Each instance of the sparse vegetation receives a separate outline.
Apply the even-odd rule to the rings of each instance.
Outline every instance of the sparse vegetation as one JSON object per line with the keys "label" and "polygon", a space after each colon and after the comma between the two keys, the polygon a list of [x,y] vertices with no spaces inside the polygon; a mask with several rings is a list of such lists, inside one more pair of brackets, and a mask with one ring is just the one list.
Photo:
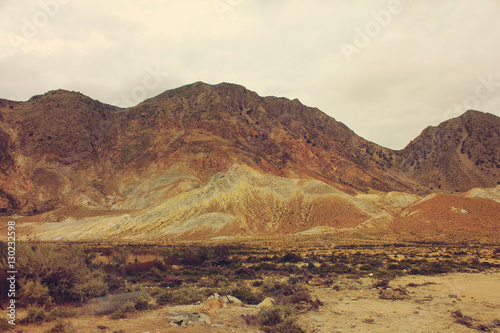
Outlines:
{"label": "sparse vegetation", "polygon": [[108,289],[106,273],[99,269],[91,269],[91,264],[82,250],[76,247],[72,247],[62,250],[58,246],[49,244],[39,244],[33,245],[21,243],[17,246],[17,268],[19,272],[18,276],[23,291],[21,302],[26,305],[31,304],[47,304],[53,300],[57,303],[72,302],[81,302],[89,298],[103,295]]}
{"label": "sparse vegetation", "polygon": [[76,332],[75,328],[73,326],[70,322],[66,322],[61,320],[58,320],[55,325],[55,326],[50,329],[45,331],[45,333],[72,333]]}
{"label": "sparse vegetation", "polygon": [[19,321],[20,325],[38,324],[42,323],[46,321],[50,321],[52,318],[49,317],[45,311],[45,306],[29,305],[27,308],[27,316]]}
{"label": "sparse vegetation", "polygon": [[267,309],[263,309],[256,315],[249,315],[245,317],[247,325],[260,326],[264,332],[271,333],[301,333],[305,331],[296,324],[294,316],[296,311],[291,305],[277,305]]}
{"label": "sparse vegetation", "polygon": [[[207,246],[185,248],[180,246],[156,247],[151,251],[124,245],[119,250],[118,256],[113,249],[73,247],[53,244],[22,244],[20,248],[33,265],[28,267],[27,260],[19,265],[25,270],[19,281],[21,292],[20,304],[28,309],[27,314],[20,322],[26,325],[57,321],[51,331],[58,332],[65,324],[69,333],[72,328],[61,320],[75,316],[75,312],[65,307],[65,303],[73,302],[78,303],[92,298],[90,312],[94,315],[109,315],[110,319],[126,318],[128,313],[153,309],[158,306],[175,305],[189,305],[204,301],[215,293],[234,296],[246,304],[258,304],[268,297],[274,298],[275,307],[263,310],[256,315],[245,318],[248,323],[259,327],[266,332],[303,332],[295,320],[296,315],[321,308],[321,300],[310,295],[311,286],[323,286],[339,290],[346,290],[360,283],[360,278],[373,277],[370,287],[378,289],[380,300],[403,300],[411,297],[409,288],[418,287],[422,284],[410,284],[391,288],[391,280],[398,276],[411,274],[432,275],[450,272],[478,272],[500,267],[498,247],[457,244],[430,243],[411,245],[397,244],[386,246],[337,246],[330,250],[307,245],[299,253],[296,249],[284,248],[275,249],[238,246],[211,247]],[[466,325],[468,318],[456,317],[457,322]],[[152,254],[160,254],[157,263],[151,260]],[[140,255],[145,256],[151,265],[146,265]],[[95,298],[108,292],[108,296]]]}

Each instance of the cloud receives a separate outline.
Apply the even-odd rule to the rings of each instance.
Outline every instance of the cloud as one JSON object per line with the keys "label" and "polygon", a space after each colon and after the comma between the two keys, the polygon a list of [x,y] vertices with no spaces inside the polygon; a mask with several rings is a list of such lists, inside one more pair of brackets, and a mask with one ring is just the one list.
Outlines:
{"label": "cloud", "polygon": [[[166,90],[197,81],[239,83],[262,95],[273,95],[297,98],[308,105],[317,107],[350,127],[365,138],[392,148],[402,148],[429,124],[436,125],[447,117],[458,116],[458,111],[446,112],[474,96],[480,78],[490,77],[500,82],[500,70],[497,65],[500,51],[497,34],[500,23],[495,17],[500,9],[500,2],[489,0],[473,3],[466,0],[447,2],[399,0],[401,11],[391,15],[386,25],[379,16],[389,11],[394,0],[312,1],[218,0],[180,0],[139,2],[132,0],[98,2],[94,0],[45,0],[28,4],[9,0],[0,2],[2,29],[0,33],[0,90],[3,98],[23,100],[51,89],[60,88],[80,91],[104,102],[124,101],[120,97],[133,91],[139,92],[149,68],[160,68],[161,73],[168,73],[154,88],[146,90],[144,97],[151,97]],[[500,86],[487,97],[478,101],[477,108],[499,115]],[[358,31],[370,34],[368,43],[347,59],[341,45],[354,45]],[[51,15],[41,3],[57,5],[57,13]],[[13,34],[26,40],[15,47],[11,42]],[[31,36],[23,36],[31,23],[37,29]]]}

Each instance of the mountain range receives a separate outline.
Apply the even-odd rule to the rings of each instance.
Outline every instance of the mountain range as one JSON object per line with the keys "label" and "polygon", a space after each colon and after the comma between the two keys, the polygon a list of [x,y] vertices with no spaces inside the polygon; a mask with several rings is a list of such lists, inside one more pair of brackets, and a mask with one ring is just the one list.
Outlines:
{"label": "mountain range", "polygon": [[498,233],[500,229],[500,118],[488,113],[470,110],[458,117],[426,129],[402,150],[391,150],[364,139],[344,125],[319,110],[285,98],[261,97],[241,86],[227,83],[212,85],[197,83],[170,90],[130,108],[121,108],[99,102],[79,93],[62,90],[52,91],[23,102],[0,99],[0,214],[26,223],[25,235],[46,239],[94,239],[98,238],[141,239],[148,237],[190,239],[241,236],[322,233],[341,230],[380,229],[401,233],[424,233],[439,234],[482,231],[488,233]]}

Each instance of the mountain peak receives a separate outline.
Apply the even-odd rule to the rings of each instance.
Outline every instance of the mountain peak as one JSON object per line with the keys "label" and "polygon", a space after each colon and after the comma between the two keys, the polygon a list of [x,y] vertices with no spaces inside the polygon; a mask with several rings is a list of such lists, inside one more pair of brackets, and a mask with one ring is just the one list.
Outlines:
{"label": "mountain peak", "polygon": [[500,118],[492,114],[475,110],[469,110],[461,115],[443,122],[437,126],[428,127],[406,147],[401,152],[400,169],[415,179],[429,190],[443,190],[455,192],[463,192],[475,187],[495,187],[500,177],[500,124]]}

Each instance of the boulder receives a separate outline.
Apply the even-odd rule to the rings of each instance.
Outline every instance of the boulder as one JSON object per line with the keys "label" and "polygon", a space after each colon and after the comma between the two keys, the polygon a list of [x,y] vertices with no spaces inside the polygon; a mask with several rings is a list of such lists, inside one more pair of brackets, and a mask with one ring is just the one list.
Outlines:
{"label": "boulder", "polygon": [[205,314],[199,313],[180,312],[168,318],[170,324],[174,326],[192,326],[211,325],[210,317]]}
{"label": "boulder", "polygon": [[229,303],[236,306],[243,306],[243,302],[239,299],[233,296],[229,295],[227,295],[226,298],[227,298]]}
{"label": "boulder", "polygon": [[261,302],[256,306],[260,309],[266,309],[271,307],[275,305],[275,300],[273,298],[267,297]]}

